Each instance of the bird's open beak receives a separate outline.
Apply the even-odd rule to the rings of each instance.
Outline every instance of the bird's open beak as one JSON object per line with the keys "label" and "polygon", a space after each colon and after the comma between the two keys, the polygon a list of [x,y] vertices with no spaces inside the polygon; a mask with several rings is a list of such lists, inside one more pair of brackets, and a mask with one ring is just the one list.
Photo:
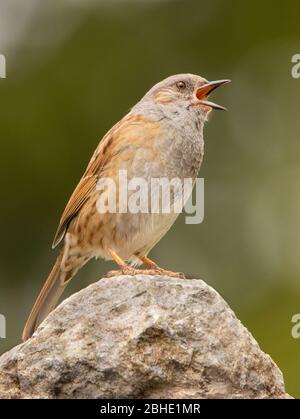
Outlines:
{"label": "bird's open beak", "polygon": [[232,80],[224,79],[226,80],[221,80],[209,82],[203,85],[199,88],[196,91],[197,103],[194,104],[197,105],[203,105],[216,109],[222,110],[226,110],[226,108],[217,104],[214,103],[206,100],[206,99],[214,90],[222,85],[230,82]]}

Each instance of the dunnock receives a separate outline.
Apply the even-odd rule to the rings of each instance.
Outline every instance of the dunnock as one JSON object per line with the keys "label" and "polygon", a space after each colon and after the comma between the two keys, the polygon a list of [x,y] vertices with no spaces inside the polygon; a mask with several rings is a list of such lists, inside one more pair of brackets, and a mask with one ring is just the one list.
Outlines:
{"label": "dunnock", "polygon": [[81,267],[93,257],[101,257],[105,259],[113,259],[121,269],[113,274],[134,274],[141,271],[124,261],[144,263],[149,269],[150,273],[178,276],[178,274],[160,268],[147,257],[148,253],[165,234],[176,220],[178,213],[148,213],[112,212],[102,213],[98,211],[97,204],[101,192],[97,186],[100,179],[107,178],[114,180],[118,186],[118,172],[126,169],[128,180],[136,177],[145,179],[148,183],[151,178],[190,178],[195,179],[202,162],[204,150],[203,127],[212,108],[226,109],[207,100],[208,95],[216,88],[230,80],[210,82],[199,76],[190,74],[181,74],[169,77],[152,87],[121,121],[116,124],[104,137],[96,149],[83,176],[74,191],[64,211],[53,244],[53,248],[62,242],[62,247],[53,268],[34,305],[23,332],[23,340],[27,340],[41,322],[56,305],[65,287]]}

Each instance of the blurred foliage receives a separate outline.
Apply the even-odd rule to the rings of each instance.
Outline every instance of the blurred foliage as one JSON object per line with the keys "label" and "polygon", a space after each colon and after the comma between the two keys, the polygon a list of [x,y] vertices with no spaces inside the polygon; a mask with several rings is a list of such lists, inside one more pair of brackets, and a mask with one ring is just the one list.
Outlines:
{"label": "blurred foliage", "polygon": [[[299,2],[213,0],[209,2],[196,0],[129,2],[125,1],[105,2],[55,2],[50,6],[46,1],[38,16],[26,29],[19,41],[1,51],[7,58],[7,78],[0,80],[1,190],[1,281],[0,312],[7,317],[7,340],[0,340],[1,353],[18,343],[25,319],[55,257],[51,244],[61,212],[100,138],[154,83],[171,74],[189,72],[202,75],[209,79],[231,78],[233,83],[217,93],[217,102],[230,108],[228,113],[215,113],[206,128],[206,156],[200,175],[205,178],[205,219],[202,225],[185,225],[183,215],[151,254],[158,263],[170,269],[184,271],[191,277],[200,277],[213,286],[222,294],[265,351],[269,353],[283,371],[288,391],[295,397],[300,397],[300,390],[297,380],[300,367],[299,342],[291,337],[291,316],[300,311],[300,261],[299,257],[300,197],[300,122],[299,117],[300,81],[291,77],[291,56],[300,52]],[[84,268],[66,292],[66,296],[100,277],[113,265],[96,260]],[[60,29],[65,26],[70,29],[58,36]]]}

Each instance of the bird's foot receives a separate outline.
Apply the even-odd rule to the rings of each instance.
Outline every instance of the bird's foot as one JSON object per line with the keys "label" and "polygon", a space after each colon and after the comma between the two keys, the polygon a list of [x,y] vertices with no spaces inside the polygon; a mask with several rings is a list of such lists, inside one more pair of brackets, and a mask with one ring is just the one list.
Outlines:
{"label": "bird's foot", "polygon": [[162,276],[166,276],[178,278],[185,279],[185,275],[180,272],[175,272],[169,271],[159,267],[157,264],[146,256],[141,257],[137,256],[144,264],[148,269],[136,269],[129,265],[122,259],[111,249],[108,249],[108,251],[115,262],[119,265],[120,269],[118,270],[109,271],[106,275],[107,278],[115,276],[123,276],[127,275],[130,276],[141,275]]}
{"label": "bird's foot", "polygon": [[177,278],[186,279],[184,274],[181,272],[175,272],[164,269],[160,267],[152,260],[146,256],[142,256],[144,257],[140,257],[140,259],[146,266],[146,267],[155,272],[155,275],[164,276],[174,277]]}
{"label": "bird's foot", "polygon": [[164,269],[157,266],[153,269],[150,270],[155,272],[155,275],[164,276],[174,277],[177,278],[186,279],[184,273],[180,272],[175,272],[167,270]]}
{"label": "bird's foot", "polygon": [[[105,275],[107,278],[115,276],[133,276],[137,275],[146,274],[154,275],[154,270],[148,270],[138,269],[128,266],[125,267],[118,270],[114,270],[110,271]],[[151,273],[148,272],[152,271],[151,272]]]}
{"label": "bird's foot", "polygon": [[183,273],[179,272],[174,272],[162,269],[162,268],[157,267],[149,269],[138,269],[128,266],[127,266],[123,268],[122,269],[109,271],[109,272],[104,276],[108,278],[116,276],[131,276],[140,275],[161,276],[165,276],[174,277],[178,278],[185,279],[185,275]]}

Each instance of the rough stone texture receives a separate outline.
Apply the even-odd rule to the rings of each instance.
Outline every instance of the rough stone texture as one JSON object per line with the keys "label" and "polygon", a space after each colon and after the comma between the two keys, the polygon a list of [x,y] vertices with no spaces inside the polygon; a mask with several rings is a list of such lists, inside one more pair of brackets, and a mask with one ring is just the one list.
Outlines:
{"label": "rough stone texture", "polygon": [[262,352],[251,334],[246,330],[220,295],[201,280],[184,280],[165,277],[153,277],[141,275],[134,277],[116,277],[103,279],[67,299],[46,319],[32,339],[12,349],[0,358],[0,398],[286,398],[282,374],[269,356]]}

